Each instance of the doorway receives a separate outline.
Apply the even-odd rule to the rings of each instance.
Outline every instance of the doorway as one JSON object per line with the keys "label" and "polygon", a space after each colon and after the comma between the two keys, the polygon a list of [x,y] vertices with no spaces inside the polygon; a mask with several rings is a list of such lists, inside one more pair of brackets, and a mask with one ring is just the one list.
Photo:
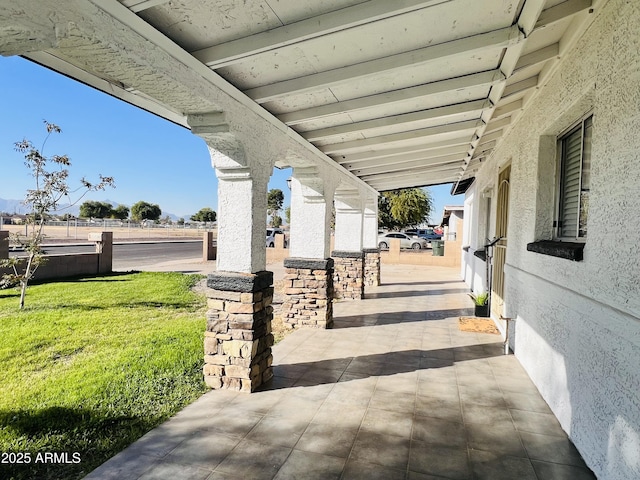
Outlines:
{"label": "doorway", "polygon": [[506,261],[508,220],[509,208],[509,195],[510,173],[511,166],[509,164],[501,170],[498,176],[498,186],[496,220],[496,231],[495,236],[501,239],[494,245],[493,270],[491,292],[491,313],[493,317],[499,319],[503,316],[504,310],[504,268]]}

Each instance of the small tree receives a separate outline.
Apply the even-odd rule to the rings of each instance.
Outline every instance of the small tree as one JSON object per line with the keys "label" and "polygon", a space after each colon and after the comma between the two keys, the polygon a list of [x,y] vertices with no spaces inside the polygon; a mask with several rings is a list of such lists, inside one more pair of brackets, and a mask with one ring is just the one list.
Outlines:
{"label": "small tree", "polygon": [[111,218],[119,219],[120,220],[124,220],[128,219],[130,211],[130,210],[127,206],[123,205],[119,205],[114,209],[112,210],[111,214]]}
{"label": "small tree", "polygon": [[[0,284],[3,287],[19,285],[21,291],[19,305],[20,310],[24,308],[25,297],[28,284],[33,277],[37,269],[44,261],[41,245],[44,238],[43,231],[45,219],[52,211],[59,210],[59,205],[63,198],[69,199],[69,203],[65,208],[75,205],[85,195],[90,191],[104,190],[107,186],[114,187],[114,178],[99,175],[99,183],[91,183],[84,178],[80,180],[81,186],[75,190],[71,190],[68,184],[69,170],[65,167],[70,167],[71,163],[67,155],[61,155],[45,156],[43,152],[47,141],[52,133],[61,133],[61,129],[57,125],[44,121],[47,133],[41,148],[37,149],[29,140],[25,139],[14,144],[17,151],[24,153],[25,165],[30,171],[35,180],[35,188],[28,190],[23,203],[31,208],[34,221],[34,228],[29,236],[14,234],[13,239],[25,249],[27,257],[13,257],[8,259],[0,260],[0,266],[9,267],[12,272],[3,275]],[[71,201],[70,195],[77,192],[82,192],[75,201]]]}
{"label": "small tree", "polygon": [[131,210],[132,218],[137,221],[146,220],[151,220],[155,221],[159,220],[162,212],[158,204],[151,204],[144,201],[140,201],[131,206]]}
{"label": "small tree", "polygon": [[291,208],[290,206],[285,209],[285,220],[288,226],[291,222]]}
{"label": "small tree", "polygon": [[[275,227],[274,223],[275,219],[282,207],[284,201],[284,197],[283,192],[279,189],[270,189],[267,195],[267,211],[268,215],[272,217],[271,225]],[[280,220],[280,225],[282,222],[282,220],[279,216]]]}
{"label": "small tree", "polygon": [[282,218],[278,215],[273,215],[271,225],[275,228],[277,228],[281,226],[282,224]]}
{"label": "small tree", "polygon": [[217,218],[217,215],[215,211],[208,207],[206,207],[201,209],[195,214],[190,217],[190,221],[211,222],[215,222]]}
{"label": "small tree", "polygon": [[379,222],[382,227],[389,229],[400,229],[419,225],[427,220],[433,208],[433,202],[428,190],[417,188],[407,188],[409,189],[396,190],[384,192],[379,198],[378,208],[379,212]]}
{"label": "small tree", "polygon": [[80,205],[79,216],[85,218],[98,218],[102,219],[111,217],[113,213],[113,208],[111,204],[106,202],[92,201],[85,201]]}

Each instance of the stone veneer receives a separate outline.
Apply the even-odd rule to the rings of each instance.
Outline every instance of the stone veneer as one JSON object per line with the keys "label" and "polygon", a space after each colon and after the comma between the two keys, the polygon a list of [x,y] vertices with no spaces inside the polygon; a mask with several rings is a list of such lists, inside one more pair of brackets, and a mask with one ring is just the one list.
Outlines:
{"label": "stone veneer", "polygon": [[355,252],[335,251],[331,253],[334,260],[334,298],[339,299],[360,299],[364,298],[364,255],[362,251]]}
{"label": "stone veneer", "polygon": [[273,272],[264,271],[253,274],[226,272],[216,272],[208,276],[206,295],[208,299],[207,324],[204,342],[205,364],[203,369],[205,382],[213,389],[220,389],[224,388],[248,392],[252,391],[273,377],[271,347],[275,341],[271,332],[273,288]]}
{"label": "stone veneer", "polygon": [[288,258],[283,261],[286,271],[284,279],[284,290],[285,298],[282,305],[282,318],[285,324],[291,328],[305,327],[326,328],[331,328],[333,324],[333,312],[332,308],[333,290],[333,268],[334,262],[331,258],[320,260],[316,259]]}
{"label": "stone veneer", "polygon": [[376,286],[380,285],[380,248],[368,248],[363,250],[364,254],[364,283],[365,287]]}

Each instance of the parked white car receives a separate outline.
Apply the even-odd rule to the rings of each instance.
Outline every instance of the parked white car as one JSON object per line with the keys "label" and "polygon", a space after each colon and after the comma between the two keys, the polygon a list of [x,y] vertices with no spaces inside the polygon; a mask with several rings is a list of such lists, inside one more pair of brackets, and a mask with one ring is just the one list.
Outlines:
{"label": "parked white car", "polygon": [[[283,230],[279,228],[268,228],[266,231],[266,247],[271,247],[271,248],[275,247],[275,236],[278,234],[284,234]],[[287,244],[286,237],[284,242],[285,248]]]}
{"label": "parked white car", "polygon": [[409,248],[417,250],[422,249],[426,249],[428,246],[428,242],[424,239],[417,236],[411,236],[404,233],[396,232],[389,232],[378,236],[378,246],[381,250],[385,250],[389,248],[391,238],[392,239],[399,239],[401,243],[401,248]]}

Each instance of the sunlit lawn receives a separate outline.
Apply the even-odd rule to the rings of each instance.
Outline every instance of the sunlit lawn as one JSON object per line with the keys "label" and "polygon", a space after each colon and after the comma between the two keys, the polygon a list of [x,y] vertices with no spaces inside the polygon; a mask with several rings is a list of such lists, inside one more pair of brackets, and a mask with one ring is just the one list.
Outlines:
{"label": "sunlit lawn", "polygon": [[[189,290],[199,278],[175,273],[137,273],[29,286],[24,312],[18,310],[18,291],[0,289],[0,452],[30,453],[30,463],[19,465],[0,464],[0,478],[67,479],[80,478],[204,392],[202,373],[205,300]],[[35,463],[46,452],[68,453],[68,463]]]}

